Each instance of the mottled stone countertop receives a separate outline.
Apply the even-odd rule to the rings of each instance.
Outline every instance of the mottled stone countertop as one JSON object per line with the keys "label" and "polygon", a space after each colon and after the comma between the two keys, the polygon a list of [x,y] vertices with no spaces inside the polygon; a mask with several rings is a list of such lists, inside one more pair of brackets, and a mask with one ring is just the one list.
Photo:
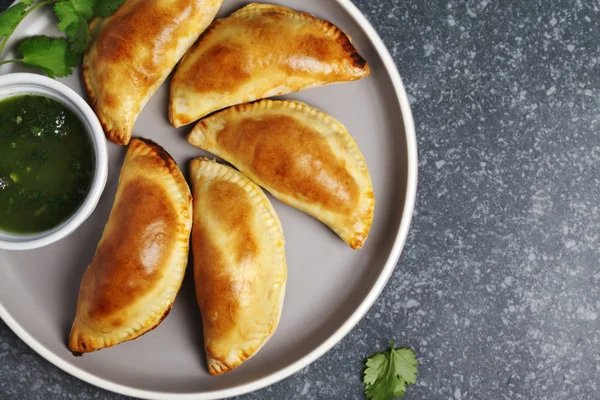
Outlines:
{"label": "mottled stone countertop", "polygon": [[[385,348],[392,337],[398,344],[415,348],[421,365],[418,384],[409,389],[405,399],[447,400],[484,399],[597,399],[600,379],[600,133],[600,4],[594,0],[354,0],[383,37],[392,52],[408,90],[415,117],[419,145],[420,179],[415,218],[401,261],[383,294],[361,323],[327,355],[292,377],[242,399],[362,399],[361,371],[366,356]],[[0,399],[124,399],[77,380],[40,358],[0,322]]]}

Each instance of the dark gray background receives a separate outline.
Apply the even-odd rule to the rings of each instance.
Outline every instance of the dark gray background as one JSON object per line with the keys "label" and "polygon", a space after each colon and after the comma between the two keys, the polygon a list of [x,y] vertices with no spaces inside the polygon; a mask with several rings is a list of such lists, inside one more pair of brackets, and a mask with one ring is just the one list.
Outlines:
{"label": "dark gray background", "polygon": [[[415,217],[403,257],[382,296],[361,323],[326,356],[289,379],[241,399],[363,399],[361,377],[364,359],[374,352],[384,350],[389,340],[415,349],[421,365],[418,384],[410,388],[405,399],[463,400],[468,399],[597,399],[600,377],[599,320],[600,306],[600,224],[600,139],[597,132],[600,124],[600,2],[592,0],[355,0],[390,47],[410,96],[419,139],[420,179]],[[0,399],[124,399],[72,378],[36,355],[0,321]]]}

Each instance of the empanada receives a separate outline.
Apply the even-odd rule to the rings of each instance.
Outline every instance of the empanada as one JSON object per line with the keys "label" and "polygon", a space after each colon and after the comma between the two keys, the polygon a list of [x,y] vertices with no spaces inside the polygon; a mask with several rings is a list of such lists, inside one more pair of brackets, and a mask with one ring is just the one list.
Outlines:
{"label": "empanada", "polygon": [[167,77],[183,55],[212,21],[221,5],[223,0],[127,0],[113,15],[106,19],[96,19],[90,24],[91,41],[83,59],[83,80],[90,102],[103,126],[109,140],[117,144],[128,144],[131,137],[134,123],[144,106]]}
{"label": "empanada", "polygon": [[240,173],[229,167],[202,158],[191,161],[190,171],[194,198],[194,219],[192,241],[196,294],[203,321],[204,337],[209,373],[215,376],[234,369],[256,353],[273,334],[279,322],[285,291],[287,272],[283,235],[280,222],[269,200],[260,188]]}
{"label": "empanada", "polygon": [[233,107],[215,114],[200,121],[189,135],[188,140],[191,144],[211,152],[229,162],[255,182],[265,188],[278,199],[315,217],[326,224],[354,249],[362,247],[368,235],[372,222],[375,202],[371,179],[366,162],[356,143],[342,124],[330,116],[303,103],[291,101],[278,101],[264,100],[259,102]]}
{"label": "empanada", "polygon": [[76,316],[69,339],[69,347],[72,352],[81,354],[116,345],[122,342],[134,339],[153,329],[166,317],[181,286],[188,260],[189,242],[192,223],[192,200],[189,187],[173,159],[158,144],[142,139],[132,139],[121,172],[119,184],[112,210],[95,255],[83,277],[79,294]]}
{"label": "empanada", "polygon": [[170,120],[175,127],[188,124],[213,112],[233,105],[329,84],[358,80],[370,75],[369,65],[359,54],[345,33],[329,22],[320,20],[310,14],[298,12],[284,7],[265,4],[250,4],[225,19],[216,20],[183,59],[175,72],[171,85]]}

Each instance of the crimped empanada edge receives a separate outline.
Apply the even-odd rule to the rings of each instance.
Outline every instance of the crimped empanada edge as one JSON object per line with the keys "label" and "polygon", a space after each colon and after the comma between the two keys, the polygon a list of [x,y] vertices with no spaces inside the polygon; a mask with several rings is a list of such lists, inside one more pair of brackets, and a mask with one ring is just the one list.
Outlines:
{"label": "crimped empanada edge", "polygon": [[107,118],[100,108],[97,95],[92,81],[90,61],[90,53],[99,32],[95,31],[103,28],[97,24],[102,24],[104,20],[97,17],[90,22],[90,31],[92,34],[92,39],[84,53],[83,57],[81,70],[83,85],[87,95],[88,101],[98,118],[108,140],[119,145],[125,145],[129,144],[132,134],[131,129],[124,130],[114,126],[114,122]]}
{"label": "crimped empanada edge", "polygon": [[[190,188],[181,171],[181,170],[170,154],[160,145],[150,139],[139,137],[134,137],[131,142],[130,147],[131,145],[140,146],[134,143],[136,142],[140,142],[142,143],[164,162],[165,166],[169,169],[169,173],[176,183],[181,191],[181,192],[191,204],[192,197]],[[190,209],[191,212],[191,205]]]}
{"label": "crimped empanada edge", "polygon": [[[230,156],[219,150],[215,143],[218,132],[213,126],[221,126],[222,122],[233,119],[235,115],[243,115],[265,110],[290,109],[304,114],[316,119],[330,127],[332,131],[336,133],[343,146],[350,154],[362,176],[361,185],[361,199],[358,211],[352,218],[352,226],[359,225],[363,226],[361,230],[342,231],[333,226],[329,227],[337,234],[353,249],[361,249],[368,236],[372,225],[375,203],[374,192],[371,178],[367,163],[358,145],[345,126],[332,116],[303,102],[291,100],[278,100],[265,99],[254,102],[238,105],[220,111],[199,121],[188,136],[188,142],[195,146],[211,152],[222,158],[226,159]],[[270,191],[275,197],[282,198],[277,193]]]}
{"label": "crimped empanada edge", "polygon": [[[368,77],[371,72],[369,64],[360,54],[352,42],[350,36],[330,21],[322,20],[311,14],[280,6],[268,4],[251,3],[224,18],[216,19],[192,47],[178,65],[170,85],[169,118],[172,125],[177,128],[188,125],[201,118],[205,117],[211,113],[220,110],[212,110],[195,115],[177,110],[176,100],[181,98],[178,92],[180,70],[182,71],[189,58],[195,54],[196,48],[200,46],[212,36],[219,26],[230,19],[258,16],[266,14],[270,12],[290,18],[310,23],[318,24],[325,35],[329,37],[340,45],[350,60],[353,68],[349,68],[344,79],[335,82],[325,83],[319,82],[298,88],[292,92],[301,91],[326,85],[337,84],[359,80]],[[274,93],[263,97],[274,97]],[[289,94],[288,91],[276,94]],[[225,109],[230,105],[224,105]]]}
{"label": "crimped empanada edge", "polygon": [[316,23],[320,25],[322,30],[329,36],[336,40],[343,48],[352,60],[354,67],[362,70],[363,74],[352,78],[356,80],[366,77],[370,75],[370,67],[368,63],[359,53],[353,44],[349,35],[336,25],[327,20],[323,20],[307,12],[303,12],[282,6],[271,4],[251,3],[231,14],[230,17],[251,17],[257,15],[263,15],[273,13],[285,16],[290,18],[308,22]]}
{"label": "crimped empanada edge", "polygon": [[[194,159],[190,163],[190,176],[193,181],[197,180],[201,174],[210,178],[215,178],[238,185],[249,195],[249,199],[256,205],[262,208],[261,213],[265,228],[270,234],[270,242],[275,243],[280,240],[283,244],[276,249],[277,264],[284,272],[281,282],[276,282],[281,288],[276,304],[271,312],[268,329],[261,341],[252,341],[239,352],[237,360],[230,364],[221,357],[212,353],[206,348],[208,369],[211,375],[218,375],[226,373],[236,368],[256,354],[273,335],[280,321],[287,279],[287,264],[285,252],[285,240],[281,223],[270,201],[261,188],[246,176],[233,168],[204,157]],[[202,168],[205,164],[209,168]]]}
{"label": "crimped empanada edge", "polygon": [[[171,268],[179,266],[180,271],[161,292],[162,296],[156,303],[156,307],[143,318],[135,327],[114,332],[106,338],[89,331],[83,324],[80,328],[76,315],[69,338],[69,348],[76,356],[114,346],[127,341],[133,340],[158,327],[169,313],[182,284],[188,262],[189,246],[189,236],[192,225],[192,198],[190,189],[178,166],[166,150],[151,140],[142,138],[135,138],[131,141],[126,158],[126,162],[135,162],[135,158],[151,156],[162,161],[168,170],[168,174],[173,180],[180,198],[173,198],[175,193],[171,191],[167,192],[170,197],[171,204],[176,208],[178,218],[176,243],[181,249],[172,251],[181,253],[181,259],[172,259]],[[164,299],[168,305],[166,308]]]}
{"label": "crimped empanada edge", "polygon": [[[236,178],[229,178],[224,181],[236,184],[247,191],[250,195],[250,199],[254,200],[256,205],[259,205],[262,209],[262,215],[265,222],[265,228],[268,229],[272,239],[282,240],[284,246],[285,244],[285,240],[281,223],[276,211],[261,187],[239,171],[229,166],[218,163],[214,160],[204,157],[200,157],[190,161],[190,174],[192,179],[196,180],[202,164],[210,165],[210,172],[218,172],[211,177],[218,178],[223,178],[229,175]],[[280,261],[286,265],[285,249],[282,245],[279,252]],[[272,226],[269,222],[273,222]]]}
{"label": "crimped empanada edge", "polygon": [[[111,338],[107,340],[96,335],[86,334],[81,330],[75,328],[75,322],[70,334],[68,346],[73,355],[78,357],[91,352],[99,351],[106,348],[113,347],[119,344],[136,339],[157,328],[168,315],[171,311],[174,300],[171,303],[159,318],[152,318],[152,323],[144,323],[144,328],[137,330],[133,330],[133,333],[127,335],[127,338],[123,339],[115,339]],[[92,343],[92,345],[88,347],[87,343]]]}

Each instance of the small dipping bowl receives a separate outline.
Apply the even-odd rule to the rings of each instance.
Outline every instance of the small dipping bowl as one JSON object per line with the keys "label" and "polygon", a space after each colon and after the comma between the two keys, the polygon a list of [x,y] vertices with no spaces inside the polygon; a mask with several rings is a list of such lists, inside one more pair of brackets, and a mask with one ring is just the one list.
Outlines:
{"label": "small dipping bowl", "polygon": [[19,234],[11,233],[0,230],[0,249],[17,250],[28,250],[42,247],[58,241],[68,236],[87,220],[96,207],[106,184],[108,169],[108,159],[105,136],[101,125],[95,114],[85,100],[80,97],[77,93],[65,85],[53,79],[40,75],[28,73],[13,73],[0,76],[0,101],[14,96],[33,95],[48,97],[62,104],[72,111],[79,119],[83,125],[93,147],[93,153],[95,157],[95,168],[90,188],[84,201],[72,215],[57,226],[49,230],[38,233],[28,234]]}

